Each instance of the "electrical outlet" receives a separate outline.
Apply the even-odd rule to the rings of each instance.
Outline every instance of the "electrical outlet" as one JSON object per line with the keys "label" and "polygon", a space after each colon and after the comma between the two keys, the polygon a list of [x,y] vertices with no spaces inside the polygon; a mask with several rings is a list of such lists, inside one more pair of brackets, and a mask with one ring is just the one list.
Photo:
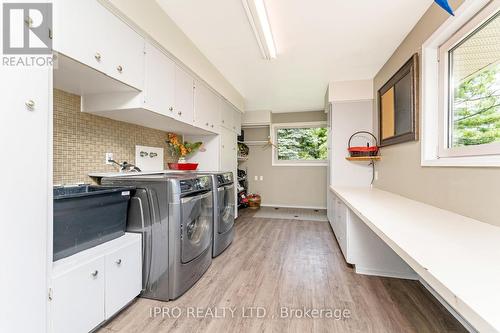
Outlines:
{"label": "electrical outlet", "polygon": [[254,180],[257,181],[258,181],[258,176],[254,176]]}
{"label": "electrical outlet", "polygon": [[374,178],[376,180],[380,179],[379,178],[379,174],[378,171],[375,171]]}
{"label": "electrical outlet", "polygon": [[114,164],[109,161],[114,159],[113,157],[113,153],[106,153],[105,156],[105,163],[106,165],[110,165]]}
{"label": "electrical outlet", "polygon": [[263,181],[264,179],[264,177],[262,176],[260,176],[260,181]]}

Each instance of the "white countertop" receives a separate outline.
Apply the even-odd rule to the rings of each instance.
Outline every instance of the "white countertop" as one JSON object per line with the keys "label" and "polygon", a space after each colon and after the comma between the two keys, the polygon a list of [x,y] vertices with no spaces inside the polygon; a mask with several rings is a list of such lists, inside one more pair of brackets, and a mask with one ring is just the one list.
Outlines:
{"label": "white countertop", "polygon": [[418,273],[424,281],[428,284],[474,327],[482,332],[500,332],[500,227],[488,224],[448,211],[441,209],[388,192],[372,188],[331,187],[332,191],[382,239]]}
{"label": "white countertop", "polygon": [[91,177],[95,178],[114,177],[128,176],[147,175],[161,174],[168,173],[189,173],[188,171],[168,170],[159,170],[157,171],[133,172],[117,172],[111,173],[101,172],[89,173],[88,176]]}

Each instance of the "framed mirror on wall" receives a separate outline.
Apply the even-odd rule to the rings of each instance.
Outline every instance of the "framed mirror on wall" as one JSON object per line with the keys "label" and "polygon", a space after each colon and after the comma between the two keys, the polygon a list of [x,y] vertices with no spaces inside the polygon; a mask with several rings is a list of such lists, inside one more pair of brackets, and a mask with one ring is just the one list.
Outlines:
{"label": "framed mirror on wall", "polygon": [[419,85],[418,70],[418,54],[414,54],[382,88],[378,92],[379,124],[379,132],[380,144],[382,147],[405,142],[418,140],[418,89]]}

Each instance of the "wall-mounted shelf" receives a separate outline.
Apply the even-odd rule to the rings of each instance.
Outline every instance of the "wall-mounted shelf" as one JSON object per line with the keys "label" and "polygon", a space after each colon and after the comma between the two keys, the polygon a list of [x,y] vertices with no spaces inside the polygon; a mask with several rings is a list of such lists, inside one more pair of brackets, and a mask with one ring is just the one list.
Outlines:
{"label": "wall-mounted shelf", "polygon": [[346,160],[351,161],[379,161],[381,160],[381,156],[364,156],[362,157],[346,157]]}
{"label": "wall-mounted shelf", "polygon": [[249,146],[254,146],[265,145],[269,142],[264,140],[260,141],[256,140],[257,141],[244,141],[243,143]]}

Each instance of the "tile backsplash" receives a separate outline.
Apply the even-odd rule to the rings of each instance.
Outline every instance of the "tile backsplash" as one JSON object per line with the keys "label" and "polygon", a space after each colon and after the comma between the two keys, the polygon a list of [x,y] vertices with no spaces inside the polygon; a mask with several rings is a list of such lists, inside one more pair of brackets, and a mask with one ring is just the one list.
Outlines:
{"label": "tile backsplash", "polygon": [[92,183],[92,179],[87,175],[92,172],[114,172],[119,171],[117,167],[105,164],[105,153],[113,153],[114,160],[121,162],[126,161],[130,163],[135,163],[135,146],[140,145],[164,148],[164,163],[173,161],[165,141],[167,136],[167,132],[151,129],[90,114],[81,112],[81,100],[80,96],[54,89],[54,118],[53,122],[54,130],[54,184]]}

